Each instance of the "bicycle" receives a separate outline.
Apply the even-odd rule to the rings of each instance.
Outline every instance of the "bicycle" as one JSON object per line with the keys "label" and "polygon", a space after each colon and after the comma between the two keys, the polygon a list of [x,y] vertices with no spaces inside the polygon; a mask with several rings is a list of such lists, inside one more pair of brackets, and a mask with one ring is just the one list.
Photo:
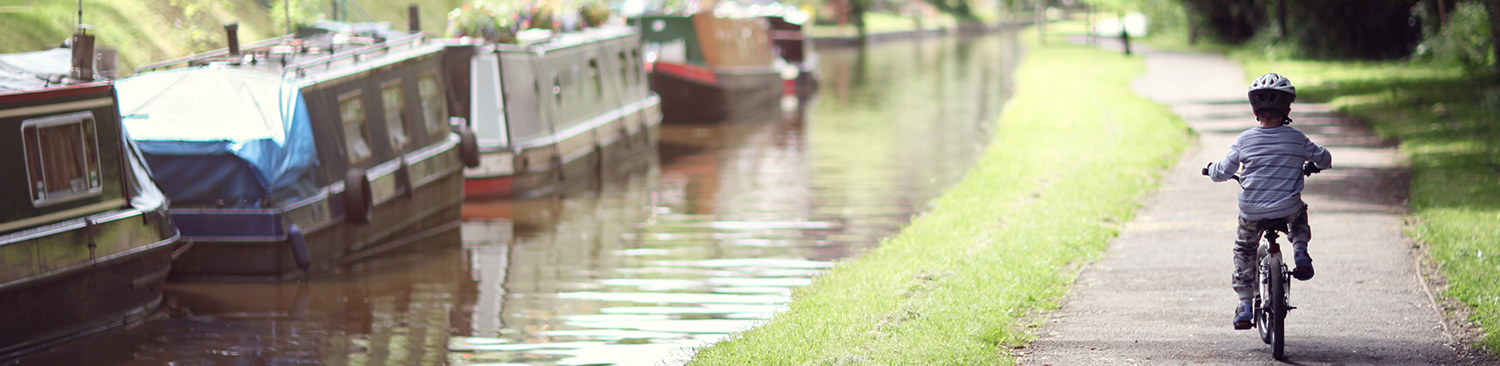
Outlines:
{"label": "bicycle", "polygon": [[[1278,232],[1290,235],[1288,218],[1258,220],[1256,229],[1262,239],[1257,252],[1258,263],[1257,274],[1257,292],[1252,301],[1253,322],[1263,342],[1271,346],[1273,359],[1285,360],[1285,319],[1288,312],[1297,308],[1289,305],[1292,271],[1288,269],[1282,258]],[[1322,170],[1307,162],[1304,166],[1304,176],[1309,176]],[[1239,183],[1239,175],[1234,175],[1230,178]],[[1202,174],[1208,176],[1208,168],[1204,167]]]}

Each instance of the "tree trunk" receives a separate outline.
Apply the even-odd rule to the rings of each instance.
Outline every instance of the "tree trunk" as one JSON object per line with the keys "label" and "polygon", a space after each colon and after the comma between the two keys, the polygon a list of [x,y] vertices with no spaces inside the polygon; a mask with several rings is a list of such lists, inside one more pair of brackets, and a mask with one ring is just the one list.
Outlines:
{"label": "tree trunk", "polygon": [[[1500,45],[1500,0],[1485,0],[1480,2],[1485,6],[1488,15],[1491,41],[1493,45]],[[1500,46],[1492,47],[1496,61],[1500,59]],[[1500,69],[1500,62],[1495,62],[1494,67],[1498,72]],[[1496,74],[1500,75],[1500,71]]]}
{"label": "tree trunk", "polygon": [[1035,0],[1035,14],[1034,19],[1038,30],[1039,44],[1045,44],[1046,42],[1045,14],[1042,1],[1040,0]]}
{"label": "tree trunk", "polygon": [[1277,34],[1278,40],[1283,39],[1289,34],[1286,18],[1287,13],[1286,6],[1286,0],[1277,0],[1276,8],[1277,18],[1277,27],[1279,34]]}
{"label": "tree trunk", "polygon": [[1437,6],[1438,25],[1435,29],[1440,30],[1443,25],[1446,24],[1447,13],[1446,6],[1446,0],[1437,0],[1435,2]]}
{"label": "tree trunk", "polygon": [[1195,11],[1189,7],[1185,5],[1185,19],[1187,24],[1188,40],[1189,45],[1197,45],[1199,30],[1195,15],[1196,15]]}

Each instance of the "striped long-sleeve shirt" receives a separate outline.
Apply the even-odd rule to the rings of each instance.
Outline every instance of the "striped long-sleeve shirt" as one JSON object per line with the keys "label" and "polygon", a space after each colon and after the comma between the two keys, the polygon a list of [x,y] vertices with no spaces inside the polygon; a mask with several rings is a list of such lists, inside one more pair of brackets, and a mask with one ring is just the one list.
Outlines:
{"label": "striped long-sleeve shirt", "polygon": [[1331,166],[1331,156],[1326,149],[1312,142],[1300,131],[1288,126],[1270,127],[1259,127],[1250,129],[1240,134],[1223,160],[1210,166],[1209,173],[1214,182],[1223,182],[1239,171],[1242,190],[1239,194],[1240,217],[1251,220],[1287,217],[1298,211],[1303,205],[1300,194],[1304,187],[1302,171],[1304,162],[1311,162],[1323,170]]}

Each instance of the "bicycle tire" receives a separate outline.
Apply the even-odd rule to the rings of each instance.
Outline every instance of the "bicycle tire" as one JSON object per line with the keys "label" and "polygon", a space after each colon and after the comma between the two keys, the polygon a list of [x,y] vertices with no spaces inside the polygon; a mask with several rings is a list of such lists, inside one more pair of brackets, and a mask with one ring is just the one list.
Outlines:
{"label": "bicycle tire", "polygon": [[1284,321],[1287,314],[1287,307],[1285,289],[1285,283],[1286,279],[1284,266],[1279,259],[1279,255],[1275,255],[1270,267],[1273,273],[1269,276],[1268,291],[1270,309],[1267,317],[1273,359],[1283,360],[1285,343],[1284,328]]}
{"label": "bicycle tire", "polygon": [[1255,284],[1256,284],[1256,293],[1253,302],[1253,320],[1260,337],[1263,342],[1268,345],[1272,344],[1271,330],[1269,326],[1268,316],[1269,308],[1268,297],[1269,271],[1267,267],[1267,255],[1264,244],[1257,253],[1257,263]]}

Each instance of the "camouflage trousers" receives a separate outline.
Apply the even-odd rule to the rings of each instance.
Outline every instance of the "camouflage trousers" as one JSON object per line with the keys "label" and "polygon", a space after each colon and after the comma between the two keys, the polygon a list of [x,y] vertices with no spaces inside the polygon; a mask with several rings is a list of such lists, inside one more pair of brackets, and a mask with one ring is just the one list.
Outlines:
{"label": "camouflage trousers", "polygon": [[[1255,282],[1257,276],[1259,247],[1261,240],[1261,235],[1256,229],[1260,220],[1248,220],[1240,217],[1233,253],[1234,271],[1232,275],[1232,287],[1238,294],[1241,301],[1252,300],[1258,287]],[[1290,234],[1286,236],[1291,240],[1293,250],[1305,250],[1311,237],[1307,216],[1307,208],[1305,204],[1301,211],[1288,217]],[[1285,259],[1290,262],[1291,256],[1286,254]]]}

